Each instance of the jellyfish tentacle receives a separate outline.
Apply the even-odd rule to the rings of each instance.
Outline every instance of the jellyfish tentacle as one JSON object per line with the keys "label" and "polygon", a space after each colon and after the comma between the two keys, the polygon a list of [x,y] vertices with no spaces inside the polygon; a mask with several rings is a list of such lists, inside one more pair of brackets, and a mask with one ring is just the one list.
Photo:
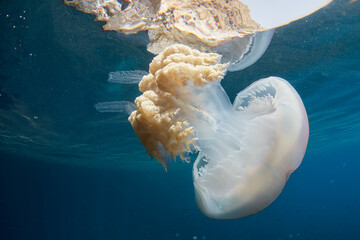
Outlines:
{"label": "jellyfish tentacle", "polygon": [[147,72],[140,70],[134,70],[132,71],[123,71],[111,72],[109,73],[108,82],[114,83],[127,84],[137,84],[141,81],[142,77],[148,74]]}
{"label": "jellyfish tentacle", "polygon": [[114,112],[121,113],[126,113],[129,115],[136,109],[135,105],[131,102],[127,101],[110,101],[108,102],[100,102],[94,105],[95,109],[99,112],[103,113],[104,112],[111,112],[116,113]]}

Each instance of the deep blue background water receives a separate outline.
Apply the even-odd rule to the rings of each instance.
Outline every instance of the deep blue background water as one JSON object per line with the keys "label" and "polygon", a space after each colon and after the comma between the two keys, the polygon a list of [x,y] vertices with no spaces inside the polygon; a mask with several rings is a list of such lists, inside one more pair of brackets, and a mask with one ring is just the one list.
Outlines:
{"label": "deep blue background water", "polygon": [[156,161],[148,158],[124,114],[96,112],[93,106],[100,101],[133,100],[139,93],[136,86],[107,83],[108,72],[120,70],[147,70],[153,55],[146,52],[146,35],[126,36],[113,32],[102,32],[100,22],[93,22],[93,17],[66,6],[60,0],[19,1],[0,1],[0,235],[0,239],[191,239],[195,236],[200,239],[360,239],[360,148],[360,4],[342,0],[336,1],[313,15],[278,29],[265,55],[254,65],[240,72],[228,73],[222,83],[231,98],[255,80],[272,75],[284,77],[297,89],[305,104],[310,120],[310,139],[308,149],[302,165],[292,176],[280,197],[265,211],[247,218],[229,221],[219,221],[208,219],[200,213],[195,204],[191,175],[191,165],[172,164],[167,174]]}

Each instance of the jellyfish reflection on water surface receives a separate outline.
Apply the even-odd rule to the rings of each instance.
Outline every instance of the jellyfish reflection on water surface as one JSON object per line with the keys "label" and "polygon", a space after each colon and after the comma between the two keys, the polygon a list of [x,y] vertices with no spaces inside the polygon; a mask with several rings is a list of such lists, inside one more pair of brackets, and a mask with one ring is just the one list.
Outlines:
{"label": "jellyfish reflection on water surface", "polygon": [[[214,0],[186,1],[170,0],[133,0],[125,7],[120,2],[111,0],[105,1],[75,0],[65,2],[85,12],[95,14],[98,20],[106,21],[105,30],[116,30],[125,33],[134,33],[148,29],[149,38],[148,51],[158,54],[150,65],[149,74],[144,76],[139,84],[139,89],[143,94],[135,100],[136,109],[130,115],[129,120],[146,150],[167,168],[171,158],[178,156],[185,161],[189,161],[188,152],[198,151],[198,156],[193,166],[193,176],[196,199],[199,208],[206,216],[217,219],[232,219],[252,215],[262,210],[272,203],[280,194],[292,172],[298,168],[304,156],[309,136],[308,120],[304,106],[295,89],[286,81],[277,77],[271,77],[257,81],[238,94],[232,105],[220,83],[226,72],[240,70],[254,63],[264,52],[269,44],[275,28],[310,14],[329,3],[329,0],[304,1],[296,0],[283,1],[277,0],[236,0],[228,1]],[[111,110],[117,107],[100,106],[102,110]]]}

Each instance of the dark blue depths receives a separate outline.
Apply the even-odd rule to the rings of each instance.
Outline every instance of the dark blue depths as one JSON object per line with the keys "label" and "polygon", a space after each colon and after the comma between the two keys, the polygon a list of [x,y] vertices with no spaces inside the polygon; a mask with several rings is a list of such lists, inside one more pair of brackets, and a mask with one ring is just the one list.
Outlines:
{"label": "dark blue depths", "polygon": [[228,73],[222,83],[231,98],[255,80],[272,75],[284,77],[296,88],[303,100],[309,116],[310,138],[308,149],[302,165],[292,176],[280,197],[265,211],[247,218],[229,221],[211,220],[202,215],[197,208],[194,199],[190,164],[172,164],[167,174],[156,161],[149,159],[126,119],[126,114],[98,113],[93,107],[97,102],[122,100],[133,101],[139,93],[136,85],[125,85],[107,83],[108,72],[123,70],[146,70],[153,56],[146,51],[146,35],[128,36],[100,30],[102,23],[93,21],[93,17],[66,6],[61,1],[25,0],[20,3],[13,1],[0,1],[0,239],[242,239],[360,239],[360,191],[359,185],[360,155],[360,37],[360,3],[338,0],[311,16],[276,30],[273,40],[264,56],[254,65],[240,72]]}
{"label": "dark blue depths", "polygon": [[355,146],[348,146],[319,154],[307,155],[300,169],[292,176],[280,197],[266,210],[248,218],[226,221],[211,220],[202,215],[195,204],[191,178],[191,167],[183,165],[177,168],[173,168],[166,174],[163,169],[139,170],[115,170],[77,166],[39,161],[34,159],[26,159],[8,155],[0,163],[1,190],[0,209],[0,229],[1,239],[197,239],[250,239],[359,239],[360,192],[358,187],[360,163],[353,158],[359,159],[360,153]]}

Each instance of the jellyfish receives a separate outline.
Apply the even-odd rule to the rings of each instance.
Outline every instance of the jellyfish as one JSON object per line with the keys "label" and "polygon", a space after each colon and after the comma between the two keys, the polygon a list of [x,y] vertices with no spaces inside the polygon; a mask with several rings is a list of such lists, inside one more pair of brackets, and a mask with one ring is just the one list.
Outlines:
{"label": "jellyfish", "polygon": [[[96,20],[105,21],[104,30],[112,30],[127,34],[147,31],[149,38],[147,50],[157,55],[150,64],[149,71],[139,82],[139,89],[143,94],[135,99],[135,106],[126,101],[103,102],[94,106],[100,112],[125,112],[130,114],[128,119],[136,134],[150,156],[154,157],[167,169],[172,159],[180,158],[184,162],[191,162],[191,153],[197,153],[197,157],[193,165],[193,181],[197,205],[206,216],[216,219],[232,219],[249,216],[266,208],[279,196],[291,174],[299,167],[305,154],[309,135],[309,126],[306,111],[302,101],[295,89],[285,80],[279,77],[270,77],[256,81],[247,88],[239,93],[232,104],[220,83],[227,71],[239,71],[253,64],[265,53],[274,33],[274,29],[306,16],[327,5],[332,0],[211,0],[136,0],[128,1],[106,0],[65,0],[66,4],[74,6],[81,11],[96,15]],[[123,84],[136,83],[144,72],[126,72],[110,73],[109,81]]]}
{"label": "jellyfish", "polygon": [[286,81],[278,77],[271,77],[257,81],[239,93],[232,105],[220,83],[225,74],[228,64],[220,64],[221,56],[215,53],[203,53],[184,45],[172,45],[155,57],[150,65],[149,74],[143,77],[138,87],[142,93],[135,101],[136,110],[131,113],[129,120],[137,135],[149,154],[153,156],[167,168],[171,158],[178,156],[184,161],[189,162],[189,153],[197,151],[198,156],[193,165],[193,177],[196,199],[199,208],[206,216],[217,219],[232,219],[252,215],[265,208],[278,197],[291,173],[297,169],[303,159],[309,136],[308,118],[301,99],[293,87]]}

